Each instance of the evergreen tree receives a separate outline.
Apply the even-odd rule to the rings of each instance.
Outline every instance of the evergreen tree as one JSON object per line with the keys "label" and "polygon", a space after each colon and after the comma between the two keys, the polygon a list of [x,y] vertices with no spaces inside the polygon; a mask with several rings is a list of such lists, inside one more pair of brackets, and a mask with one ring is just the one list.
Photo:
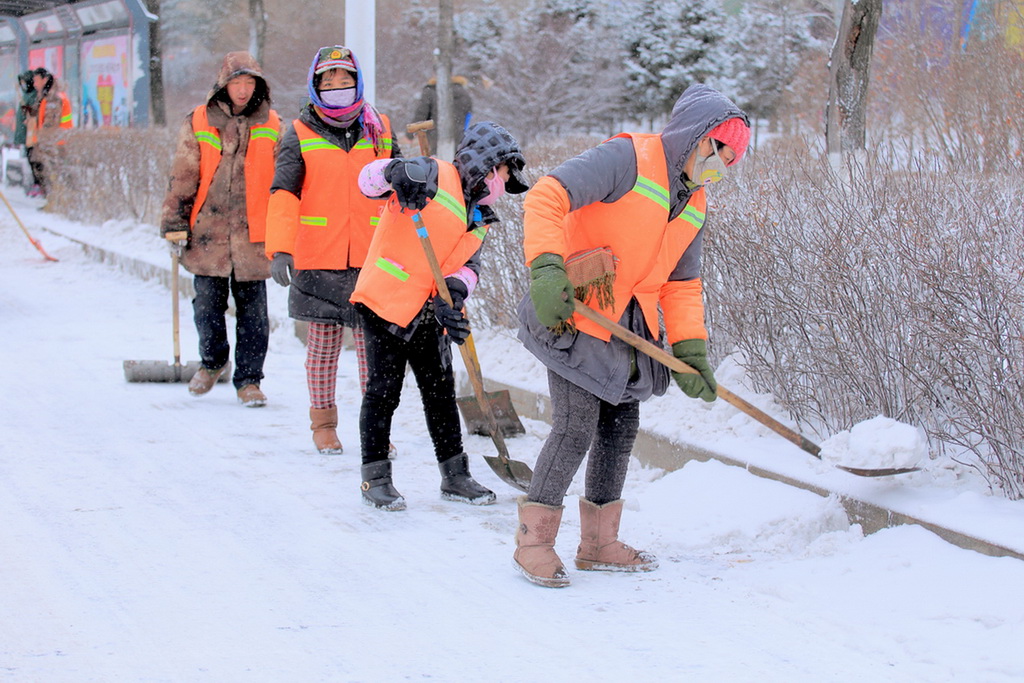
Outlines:
{"label": "evergreen tree", "polygon": [[681,93],[690,85],[721,74],[723,66],[720,54],[716,47],[722,39],[725,26],[724,18],[714,0],[645,0],[621,6],[620,11],[626,57],[625,64],[627,71],[625,94],[636,115],[653,119],[669,112]]}

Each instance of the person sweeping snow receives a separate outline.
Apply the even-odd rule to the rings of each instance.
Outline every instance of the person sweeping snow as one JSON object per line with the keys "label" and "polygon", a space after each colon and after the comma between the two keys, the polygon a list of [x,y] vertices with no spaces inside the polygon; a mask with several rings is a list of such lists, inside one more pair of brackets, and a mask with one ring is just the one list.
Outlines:
{"label": "person sweeping snow", "polygon": [[584,496],[580,501],[581,542],[574,563],[579,570],[648,571],[658,567],[655,557],[618,541],[623,487],[631,451],[639,426],[639,402],[667,391],[670,370],[645,354],[638,353],[598,325],[574,313],[576,297],[646,340],[659,341],[659,306],[674,356],[698,370],[700,374],[671,373],[684,394],[710,402],[716,398],[716,383],[707,355],[700,271],[703,228],[706,216],[705,184],[719,179],[744,155],[749,138],[748,117],[726,97],[704,84],[689,87],[674,105],[669,122],[660,134],[621,134],[565,162],[537,182],[525,199],[524,251],[531,273],[530,291],[519,304],[519,339],[547,368],[553,420],[552,429],[538,457],[529,491],[518,503],[519,525],[515,538],[514,566],[530,581],[548,587],[566,587],[571,581],[554,547],[568,487],[589,449]]}
{"label": "person sweeping snow", "polygon": [[233,380],[239,402],[248,407],[262,407],[268,399],[260,388],[269,342],[269,322],[266,281],[270,276],[270,265],[264,254],[267,206],[274,167],[274,151],[280,126],[279,117],[270,105],[270,89],[256,60],[245,51],[226,54],[216,83],[205,101],[188,114],[180,129],[160,226],[162,236],[172,243],[172,249],[182,249],[181,263],[192,275],[196,294],[193,303],[202,366],[189,383],[189,392],[197,397],[210,391],[227,368],[230,351],[226,325],[229,293],[234,299],[236,314],[236,342]]}
{"label": "person sweeping snow", "polygon": [[[360,413],[362,494],[364,502],[381,510],[404,510],[405,500],[392,483],[392,464],[386,457],[394,412],[399,404],[406,363],[412,368],[421,395],[426,421],[441,474],[441,495],[446,499],[481,505],[495,502],[495,494],[472,478],[463,444],[455,391],[450,342],[463,343],[469,335],[468,323],[462,311],[463,303],[472,293],[478,281],[477,255],[490,225],[499,221],[491,206],[504,192],[523,193],[528,187],[522,172],[526,161],[515,138],[501,126],[486,121],[469,127],[451,163],[428,157],[370,163],[360,174],[360,186],[368,197],[385,196],[393,191],[371,242],[365,268],[361,271],[352,298],[362,315],[370,374]],[[451,306],[439,294],[413,218],[416,214],[425,227],[452,299]]]}

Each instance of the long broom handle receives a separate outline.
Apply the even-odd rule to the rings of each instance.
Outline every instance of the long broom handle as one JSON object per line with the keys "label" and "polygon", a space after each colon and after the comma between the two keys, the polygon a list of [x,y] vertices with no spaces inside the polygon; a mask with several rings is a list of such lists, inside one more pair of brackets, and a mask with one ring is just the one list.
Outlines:
{"label": "long broom handle", "polygon": [[179,257],[177,251],[171,248],[171,273],[172,285],[171,289],[172,299],[172,325],[173,343],[174,365],[179,367],[181,358],[180,347],[179,295]]}
{"label": "long broom handle", "polygon": [[[575,311],[585,318],[599,325],[615,336],[673,370],[681,373],[700,374],[698,371],[676,358],[661,347],[645,339],[605,317],[576,298],[575,303]],[[820,459],[820,447],[798,433],[777,421],[762,411],[719,384],[716,391],[719,397],[795,444],[805,451]]]}

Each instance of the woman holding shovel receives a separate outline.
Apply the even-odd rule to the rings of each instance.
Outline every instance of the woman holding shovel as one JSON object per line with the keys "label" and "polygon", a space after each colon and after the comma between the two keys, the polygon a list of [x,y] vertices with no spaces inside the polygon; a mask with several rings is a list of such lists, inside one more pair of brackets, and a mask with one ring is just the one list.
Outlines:
{"label": "woman holding shovel", "polygon": [[[386,458],[393,415],[399,404],[406,363],[411,367],[419,387],[428,428],[441,474],[442,498],[479,505],[494,503],[495,494],[472,479],[463,445],[455,392],[450,342],[463,343],[468,336],[469,325],[460,309],[477,284],[478,268],[475,258],[490,225],[498,220],[490,205],[506,192],[520,193],[528,189],[521,171],[526,163],[516,140],[503,127],[488,122],[470,126],[456,151],[454,164],[429,157],[371,163],[360,173],[360,186],[366,196],[381,197],[391,193],[351,299],[362,314],[367,353],[369,377],[360,413],[362,496],[365,503],[384,510],[404,510],[405,500],[392,484],[392,463]],[[418,231],[420,227],[427,232],[452,300],[451,306],[440,295]]]}
{"label": "woman holding shovel", "polygon": [[648,571],[657,567],[656,559],[617,540],[623,502],[620,498],[639,421],[639,402],[667,391],[669,369],[610,335],[604,328],[574,312],[574,299],[580,299],[600,314],[652,342],[659,341],[659,306],[673,354],[700,374],[671,373],[685,395],[713,402],[717,387],[707,356],[700,272],[702,229],[706,214],[705,184],[718,179],[743,156],[750,136],[747,116],[722,94],[700,83],[687,89],[675,104],[669,123],[660,134],[622,134],[562,164],[536,184],[525,200],[524,247],[531,274],[530,293],[519,303],[520,341],[547,366],[553,417],[552,430],[539,455],[528,494],[520,499],[514,566],[531,582],[550,587],[568,586],[570,579],[554,549],[566,492],[589,449],[584,498],[580,499],[581,542],[574,563],[579,570]]}
{"label": "woman holding shovel", "polygon": [[353,329],[361,386],[365,390],[365,352],[359,317],[349,301],[384,201],[368,199],[358,190],[357,173],[368,163],[401,155],[392,137],[390,121],[363,98],[363,76],[356,55],[344,46],[321,47],[313,57],[307,80],[309,102],[282,137],[270,198],[266,255],[272,259],[271,274],[277,284],[289,287],[289,313],[292,318],[308,322],[306,369],[310,403],[309,415],[314,445],[322,454],[340,454],[343,448],[337,434],[338,416],[336,398],[338,366],[345,326]]}

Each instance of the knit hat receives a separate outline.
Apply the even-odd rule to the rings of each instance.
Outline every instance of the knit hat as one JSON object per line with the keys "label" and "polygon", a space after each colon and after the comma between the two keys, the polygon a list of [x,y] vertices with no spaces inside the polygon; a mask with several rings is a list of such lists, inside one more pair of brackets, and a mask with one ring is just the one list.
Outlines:
{"label": "knit hat", "polygon": [[737,154],[729,166],[733,165],[739,161],[745,153],[750,137],[750,128],[741,118],[735,117],[726,120],[707,133],[708,137],[716,140],[730,147]]}
{"label": "knit hat", "polygon": [[316,60],[316,65],[314,71],[314,75],[320,74],[332,69],[340,68],[355,73],[358,71],[351,53],[350,49],[340,46],[320,47]]}

